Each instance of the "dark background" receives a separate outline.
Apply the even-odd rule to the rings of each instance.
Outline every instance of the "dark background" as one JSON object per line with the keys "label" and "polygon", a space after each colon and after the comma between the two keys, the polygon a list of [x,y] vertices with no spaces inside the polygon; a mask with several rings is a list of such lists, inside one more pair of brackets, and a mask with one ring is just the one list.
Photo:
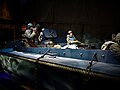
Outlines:
{"label": "dark background", "polygon": [[116,0],[108,1],[110,0],[0,0],[0,10],[1,8],[0,17],[2,25],[4,20],[11,24],[17,25],[15,28],[17,34],[19,34],[20,27],[22,24],[26,24],[29,22],[33,22],[33,21],[44,24],[46,27],[55,29],[57,33],[59,38],[66,38],[66,35],[69,28],[71,28],[74,32],[74,33],[79,40],[84,41],[83,38],[84,35],[89,35],[102,41],[111,39],[112,34],[117,34],[120,30],[120,15],[119,11],[120,7],[120,3]]}

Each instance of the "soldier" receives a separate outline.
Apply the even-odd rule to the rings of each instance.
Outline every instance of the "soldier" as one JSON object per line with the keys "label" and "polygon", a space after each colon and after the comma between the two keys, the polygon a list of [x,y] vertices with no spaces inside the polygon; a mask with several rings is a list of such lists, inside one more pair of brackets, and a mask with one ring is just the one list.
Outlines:
{"label": "soldier", "polygon": [[112,34],[112,40],[108,41],[105,40],[105,42],[101,47],[102,50],[109,50],[111,45],[114,43],[115,43],[115,34]]}
{"label": "soldier", "polygon": [[67,41],[68,46],[69,45],[73,44],[77,44],[82,43],[76,39],[72,31],[70,30],[69,29],[68,34],[66,39]]}
{"label": "soldier", "polygon": [[114,43],[110,46],[109,50],[110,49],[120,64],[120,33],[118,33],[114,38]]}
{"label": "soldier", "polygon": [[[26,41],[25,46],[28,47],[36,47],[38,45],[35,44],[38,39],[38,33],[37,28],[34,28],[34,25],[32,23],[28,23],[27,28],[27,29],[24,34],[24,36],[26,39]],[[36,38],[37,38],[37,39],[36,40]]]}
{"label": "soldier", "polygon": [[112,35],[112,40],[110,41],[106,41],[101,47],[102,50],[109,50],[113,53],[115,57],[118,61],[120,64],[120,33],[117,34],[117,35],[113,37]]}
{"label": "soldier", "polygon": [[70,30],[69,29],[67,36],[66,35],[67,46],[66,44],[65,48],[78,49],[78,45],[83,43],[81,43],[81,42],[76,39],[72,31]]}
{"label": "soldier", "polygon": [[45,39],[43,32],[45,29],[46,28],[42,28],[42,31],[40,33],[38,38],[40,42],[44,41]]}

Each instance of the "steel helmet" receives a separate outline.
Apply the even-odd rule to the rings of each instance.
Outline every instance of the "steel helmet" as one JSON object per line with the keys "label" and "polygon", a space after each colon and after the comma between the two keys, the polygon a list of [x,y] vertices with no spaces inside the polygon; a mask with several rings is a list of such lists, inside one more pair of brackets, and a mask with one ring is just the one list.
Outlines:
{"label": "steel helmet", "polygon": [[27,26],[27,28],[33,27],[33,24],[32,23],[28,23]]}
{"label": "steel helmet", "polygon": [[69,34],[73,32],[71,31],[70,29],[68,32]]}

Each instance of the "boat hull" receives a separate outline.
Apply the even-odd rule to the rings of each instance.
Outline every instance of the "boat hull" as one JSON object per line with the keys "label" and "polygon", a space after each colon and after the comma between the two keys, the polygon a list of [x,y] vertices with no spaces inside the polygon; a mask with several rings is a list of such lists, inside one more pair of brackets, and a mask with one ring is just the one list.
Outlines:
{"label": "boat hull", "polygon": [[[91,50],[79,50],[63,49],[37,48],[23,48],[19,49],[8,48],[0,50],[0,59],[3,70],[9,72],[12,76],[16,78],[17,81],[24,85],[24,84],[28,83],[27,84],[34,89],[39,90],[66,90],[83,90],[90,89],[97,90],[95,89],[114,88],[119,88],[120,76],[120,66],[114,58],[109,51]],[[108,56],[112,58],[114,59],[108,59]],[[83,56],[80,56],[82,52]],[[96,51],[97,53],[97,59],[96,56]],[[102,55],[105,56],[103,59]]]}

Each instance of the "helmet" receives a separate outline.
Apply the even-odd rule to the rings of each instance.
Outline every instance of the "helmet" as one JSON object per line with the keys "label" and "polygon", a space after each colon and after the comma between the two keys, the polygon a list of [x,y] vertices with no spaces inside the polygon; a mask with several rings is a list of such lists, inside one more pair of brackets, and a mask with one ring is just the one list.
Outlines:
{"label": "helmet", "polygon": [[28,23],[27,26],[27,28],[33,27],[33,24],[32,23]]}
{"label": "helmet", "polygon": [[73,32],[71,31],[70,29],[68,32],[69,34]]}

